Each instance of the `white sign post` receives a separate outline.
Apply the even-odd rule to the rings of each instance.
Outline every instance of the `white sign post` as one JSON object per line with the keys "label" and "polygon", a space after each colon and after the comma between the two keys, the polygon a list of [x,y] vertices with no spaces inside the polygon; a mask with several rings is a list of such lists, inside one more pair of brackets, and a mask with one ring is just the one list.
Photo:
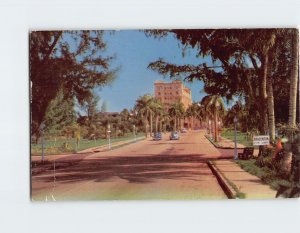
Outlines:
{"label": "white sign post", "polygon": [[258,136],[253,136],[253,146],[259,146],[268,145],[270,144],[270,140],[268,135],[262,135]]}

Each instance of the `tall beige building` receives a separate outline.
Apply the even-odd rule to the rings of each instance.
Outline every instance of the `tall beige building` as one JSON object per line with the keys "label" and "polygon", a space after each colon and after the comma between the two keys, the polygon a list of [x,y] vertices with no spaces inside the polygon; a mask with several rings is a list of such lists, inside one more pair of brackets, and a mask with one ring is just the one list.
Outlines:
{"label": "tall beige building", "polygon": [[192,104],[192,98],[190,89],[184,86],[182,82],[178,80],[177,80],[170,83],[166,83],[162,81],[157,81],[154,83],[155,91],[154,89],[155,94],[155,98],[159,100],[164,106],[166,110],[174,103],[178,102],[182,102],[184,106],[185,110]]}
{"label": "tall beige building", "polygon": [[[163,105],[166,111],[168,111],[168,110],[173,103],[179,102],[183,103],[185,110],[192,104],[192,100],[191,91],[189,88],[185,87],[183,83],[181,81],[177,80],[172,82],[168,83],[161,81],[156,81],[154,84],[154,95],[156,99],[160,100],[160,101]],[[182,124],[182,127],[191,128],[199,128],[200,124],[199,120],[195,119],[191,118],[193,119],[184,119],[181,124]]]}

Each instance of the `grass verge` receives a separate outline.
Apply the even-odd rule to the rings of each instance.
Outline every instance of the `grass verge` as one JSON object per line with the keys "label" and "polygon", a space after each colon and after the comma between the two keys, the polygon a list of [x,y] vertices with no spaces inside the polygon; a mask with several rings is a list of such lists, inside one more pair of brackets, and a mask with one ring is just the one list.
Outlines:
{"label": "grass verge", "polygon": [[[84,139],[80,140],[80,142],[78,148],[76,148],[76,139],[71,139],[65,140],[61,139],[56,141],[52,140],[46,140],[45,143],[44,147],[45,155],[57,154],[70,153],[76,153],[76,151],[81,151],[89,148],[101,146],[108,144],[108,141],[105,139],[90,140]],[[41,143],[37,143],[39,144],[31,144],[31,155],[41,155],[42,151],[42,147]],[[114,143],[122,141],[131,140],[135,137],[131,134],[129,134],[122,137],[115,138],[111,138],[111,143]],[[140,133],[136,135],[136,138],[143,136],[144,136],[144,133]]]}
{"label": "grass verge", "polygon": [[264,183],[268,185],[273,189],[278,191],[281,186],[291,186],[292,184],[291,182],[286,179],[284,179],[277,174],[276,171],[269,169],[271,168],[265,167],[260,167],[256,165],[255,164],[256,159],[252,159],[248,160],[239,160],[235,162],[244,170],[255,176],[259,177]]}
{"label": "grass verge", "polygon": [[[253,146],[252,138],[248,138],[250,137],[245,133],[238,131],[237,132],[237,143],[241,144],[247,147],[249,147]],[[225,129],[225,130],[222,131],[221,136],[224,138],[234,141],[234,131]]]}

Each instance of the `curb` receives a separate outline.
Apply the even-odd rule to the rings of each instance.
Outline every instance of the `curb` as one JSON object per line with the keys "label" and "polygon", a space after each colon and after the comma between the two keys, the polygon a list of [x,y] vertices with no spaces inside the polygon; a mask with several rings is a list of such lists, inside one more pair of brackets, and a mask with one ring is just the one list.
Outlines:
{"label": "curb", "polygon": [[[226,147],[220,146],[213,141],[206,135],[205,136],[209,141],[210,143],[214,145],[214,147],[218,148],[219,149],[234,149],[234,147]],[[246,147],[237,147],[237,149],[243,149]]]}
{"label": "curb", "polygon": [[[76,154],[91,153],[91,154],[100,152],[104,152],[119,148],[130,144],[135,143],[146,139],[144,137],[140,137],[135,140],[134,139],[121,144],[113,145],[113,142],[110,149],[107,148],[108,145],[103,145],[98,147],[90,148],[80,151],[76,152]],[[87,152],[86,151],[86,150],[91,150]],[[117,141],[116,143],[118,143]]]}
{"label": "curb", "polygon": [[237,193],[231,186],[215,165],[210,161],[208,161],[207,164],[217,179],[218,182],[226,195],[227,195],[228,199],[236,199],[237,195]]}

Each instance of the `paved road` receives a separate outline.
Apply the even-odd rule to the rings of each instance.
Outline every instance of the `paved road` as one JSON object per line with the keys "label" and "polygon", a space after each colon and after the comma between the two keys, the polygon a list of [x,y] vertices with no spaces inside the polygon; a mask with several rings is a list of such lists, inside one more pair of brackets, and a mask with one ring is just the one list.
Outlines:
{"label": "paved road", "polygon": [[[86,155],[80,155],[79,159],[74,159],[75,155],[71,156],[69,161],[65,155],[62,159],[57,158],[55,173],[52,168],[44,171],[42,170],[33,169],[32,184],[32,196],[33,200],[45,200],[47,195],[47,200],[88,200],[111,199],[208,199],[216,198],[221,199],[226,197],[215,178],[206,164],[205,161],[210,158],[219,158],[226,157],[226,154],[212,146],[204,136],[204,131],[195,131],[182,134],[180,140],[176,141],[172,141],[168,140],[168,135],[163,135],[163,140],[159,141],[145,140],[116,149],[109,151]],[[52,167],[52,162],[44,166]],[[230,151],[227,156],[232,156]]]}

